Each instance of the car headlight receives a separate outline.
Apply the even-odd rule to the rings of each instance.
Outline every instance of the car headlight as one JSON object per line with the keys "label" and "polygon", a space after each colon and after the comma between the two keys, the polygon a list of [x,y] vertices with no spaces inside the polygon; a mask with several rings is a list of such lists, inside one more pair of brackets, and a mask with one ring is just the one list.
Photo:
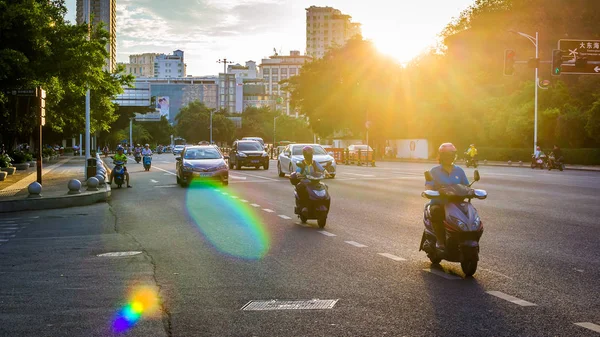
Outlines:
{"label": "car headlight", "polygon": [[227,169],[228,167],[228,165],[224,162],[220,164],[217,168],[218,169]]}
{"label": "car headlight", "polygon": [[244,153],[238,153],[238,157],[242,158],[246,158],[248,156]]}
{"label": "car headlight", "polygon": [[193,166],[189,164],[184,164],[182,168],[185,171],[193,171]]}

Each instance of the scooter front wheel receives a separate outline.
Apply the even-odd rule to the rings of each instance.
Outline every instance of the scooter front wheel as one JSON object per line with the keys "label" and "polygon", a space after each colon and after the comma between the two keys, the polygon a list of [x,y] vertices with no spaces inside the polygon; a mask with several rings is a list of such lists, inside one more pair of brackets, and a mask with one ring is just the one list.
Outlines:
{"label": "scooter front wheel", "polygon": [[306,222],[307,224],[307,219],[308,221],[307,217],[303,216],[304,215],[299,215],[299,217],[301,221],[301,223],[305,224]]}
{"label": "scooter front wheel", "polygon": [[477,264],[479,263],[475,260],[468,260],[461,262],[461,268],[467,277],[470,277],[474,275],[477,269]]}
{"label": "scooter front wheel", "polygon": [[442,259],[438,257],[428,254],[428,258],[429,258],[431,263],[435,265],[439,264],[440,263]]}
{"label": "scooter front wheel", "polygon": [[326,216],[322,216],[318,218],[317,221],[319,228],[323,229],[326,225],[326,218],[327,220]]}

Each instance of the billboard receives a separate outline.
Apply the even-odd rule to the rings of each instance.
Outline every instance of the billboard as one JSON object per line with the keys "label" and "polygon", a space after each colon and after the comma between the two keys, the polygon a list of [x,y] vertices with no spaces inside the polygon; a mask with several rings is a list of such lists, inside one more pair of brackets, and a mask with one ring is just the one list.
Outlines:
{"label": "billboard", "polygon": [[157,99],[157,108],[160,112],[161,117],[162,116],[166,116],[167,119],[169,119],[169,111],[170,101],[168,96],[159,96]]}

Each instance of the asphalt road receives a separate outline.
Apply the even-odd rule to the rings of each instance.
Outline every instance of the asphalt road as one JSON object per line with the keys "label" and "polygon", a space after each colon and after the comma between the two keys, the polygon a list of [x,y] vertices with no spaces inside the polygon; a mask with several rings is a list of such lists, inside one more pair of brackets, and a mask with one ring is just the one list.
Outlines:
{"label": "asphalt road", "polygon": [[[99,285],[91,281],[93,294],[76,301],[71,298],[79,293],[59,292],[65,305],[40,315],[57,318],[50,330],[36,329],[37,324],[6,326],[20,315],[3,307],[20,287],[12,281],[12,292],[0,287],[0,336],[28,335],[22,331],[36,331],[36,335],[63,335],[55,332],[70,331],[70,335],[105,336],[99,322],[110,321],[117,299],[131,283],[148,283],[160,290],[160,316],[141,320],[127,335],[210,336],[598,336],[600,332],[600,188],[600,172],[550,172],[523,168],[479,167],[482,180],[474,186],[488,190],[488,200],[474,201],[484,224],[479,269],[473,278],[465,278],[458,264],[446,262],[433,269],[424,253],[417,251],[422,232],[422,210],[425,200],[420,197],[424,182],[422,173],[429,165],[401,163],[382,163],[377,167],[339,166],[337,178],[327,181],[333,204],[324,232],[313,222],[302,226],[293,214],[293,189],[287,178],[278,178],[274,161],[268,171],[251,169],[231,172],[229,187],[206,185],[184,189],[175,184],[173,155],[155,155],[151,172],[144,172],[140,164],[128,164],[134,188],[114,190],[111,204],[77,209],[77,214],[92,213],[85,221],[96,233],[103,223],[113,223],[88,251],[115,251],[135,247],[144,254],[111,260],[95,272],[102,275],[117,274],[112,283]],[[3,268],[24,262],[21,247],[37,236],[50,241],[55,234],[31,219],[23,230],[0,247],[0,286],[14,275]],[[279,310],[257,311],[241,310],[248,302],[260,300],[338,300],[330,310],[295,310],[293,305],[281,306]],[[63,322],[63,310],[72,310],[89,297],[89,309],[72,314],[86,329],[77,329]],[[64,226],[81,232],[80,219],[62,218]],[[39,215],[39,211],[13,215],[20,220]],[[85,234],[69,235],[63,227],[60,232],[74,240]],[[95,303],[106,303],[98,312]],[[47,257],[55,253],[48,248]]]}

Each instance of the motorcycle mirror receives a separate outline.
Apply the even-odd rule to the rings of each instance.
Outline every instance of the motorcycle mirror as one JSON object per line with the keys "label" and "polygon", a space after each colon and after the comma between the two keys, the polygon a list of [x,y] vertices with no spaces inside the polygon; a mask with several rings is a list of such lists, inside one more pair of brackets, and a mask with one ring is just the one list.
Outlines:
{"label": "motorcycle mirror", "polygon": [[425,180],[428,181],[433,181],[433,178],[430,172],[431,171],[426,171],[424,172]]}
{"label": "motorcycle mirror", "polygon": [[183,159],[180,157],[176,157],[176,161],[180,161]]}
{"label": "motorcycle mirror", "polygon": [[478,170],[475,170],[474,173],[474,179],[475,181],[479,181],[480,179],[480,175]]}

